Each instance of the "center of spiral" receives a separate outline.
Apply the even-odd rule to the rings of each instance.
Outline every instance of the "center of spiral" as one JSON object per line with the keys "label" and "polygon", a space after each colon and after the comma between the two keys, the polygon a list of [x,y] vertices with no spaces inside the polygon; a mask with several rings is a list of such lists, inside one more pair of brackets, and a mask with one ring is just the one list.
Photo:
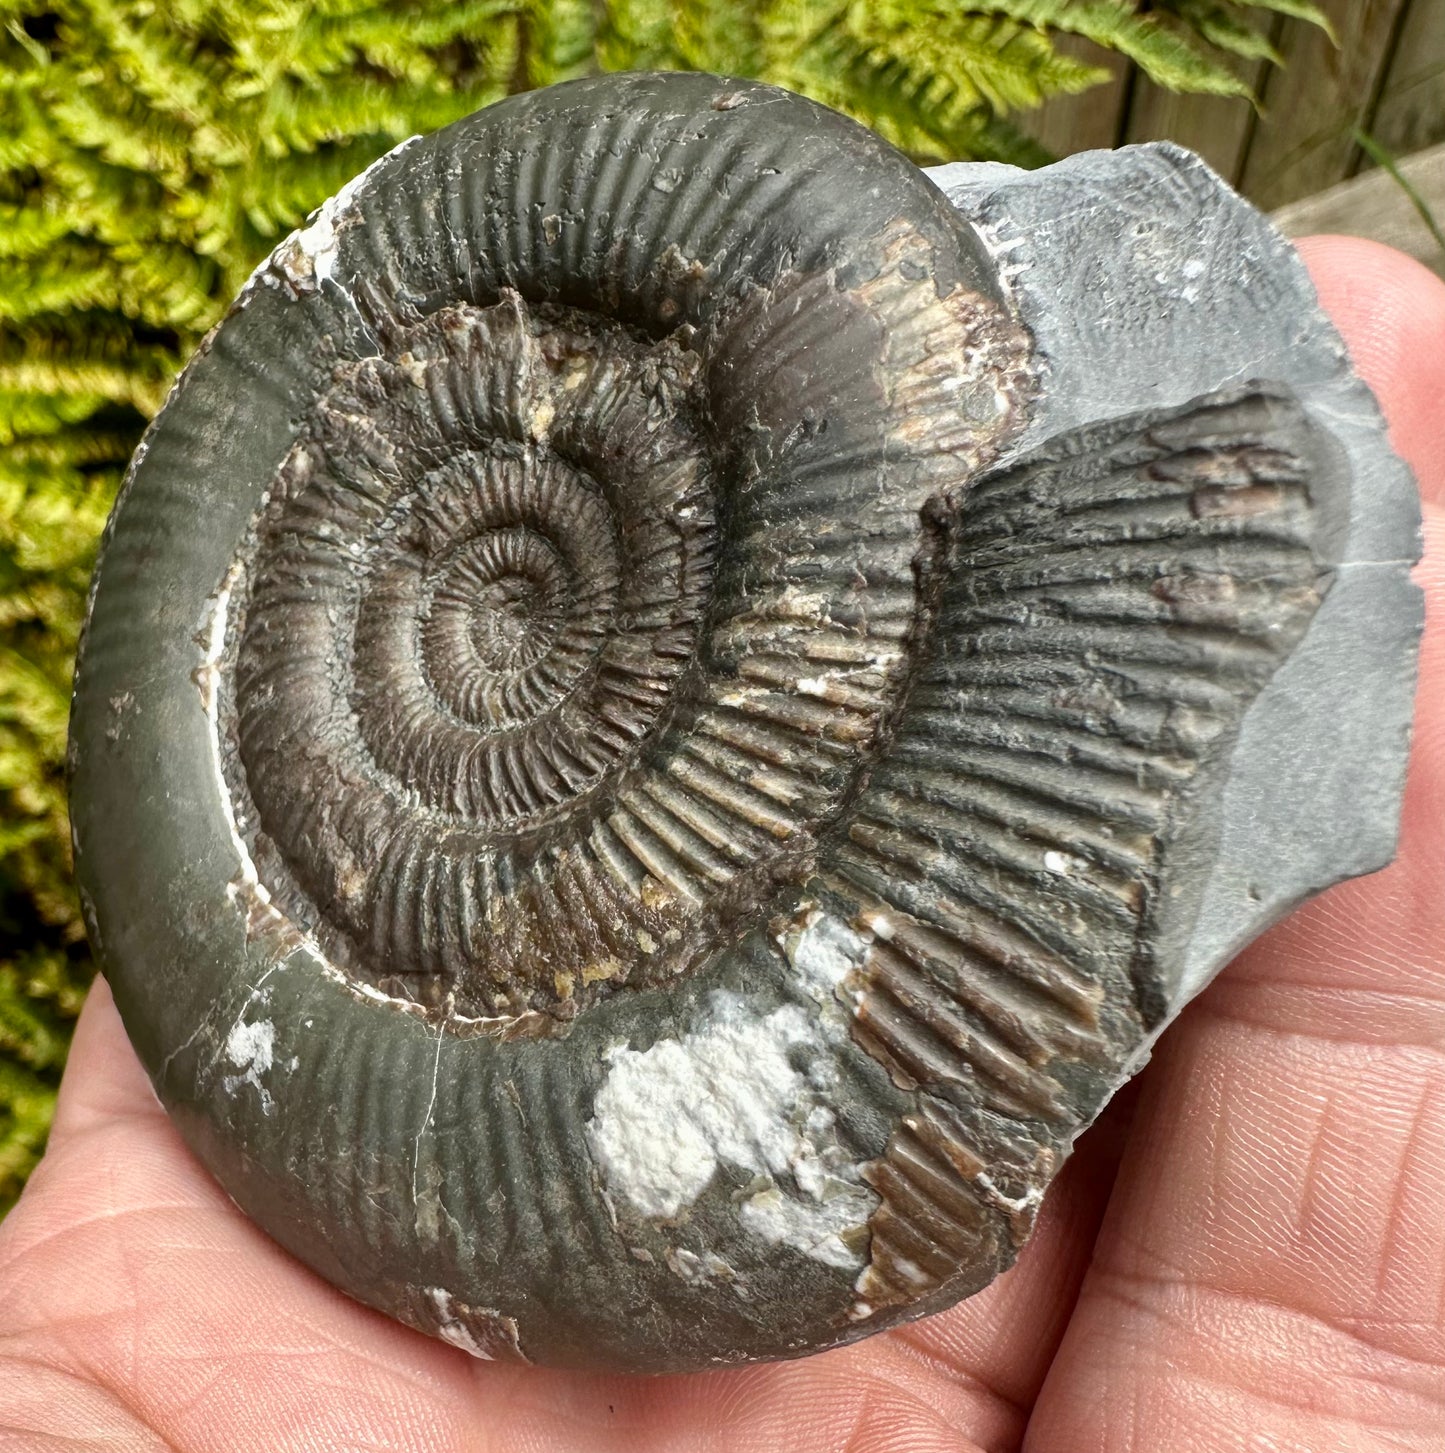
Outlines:
{"label": "center of spiral", "polygon": [[493,536],[483,541],[479,561],[468,561],[434,603],[434,612],[467,605],[464,591],[471,589],[470,642],[480,658],[498,672],[536,663],[545,654],[566,617],[570,580],[556,552],[532,535],[499,540]]}
{"label": "center of spiral", "polygon": [[[497,447],[459,454],[397,502],[372,567],[372,586],[363,600],[357,647],[367,663],[356,679],[364,696],[374,684],[412,677],[413,667],[403,656],[415,656],[425,682],[410,682],[414,691],[427,690],[458,724],[486,733],[524,727],[563,703],[597,662],[615,623],[622,574],[614,520],[603,488],[582,470],[535,446]],[[412,786],[421,786],[395,756],[392,731],[380,702],[361,719],[375,724],[369,738],[374,754]],[[396,633],[396,610],[400,600],[420,624],[416,648]],[[455,795],[434,805],[462,811]],[[506,816],[495,803],[487,815]]]}

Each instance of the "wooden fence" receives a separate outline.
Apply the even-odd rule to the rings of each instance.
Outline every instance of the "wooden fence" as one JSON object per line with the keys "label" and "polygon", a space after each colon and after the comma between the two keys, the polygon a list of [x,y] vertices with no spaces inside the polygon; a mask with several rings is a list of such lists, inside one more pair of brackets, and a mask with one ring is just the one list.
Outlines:
{"label": "wooden fence", "polygon": [[[1167,137],[1192,147],[1259,206],[1271,211],[1334,186],[1370,166],[1353,135],[1357,126],[1399,157],[1445,141],[1445,0],[1323,0],[1322,7],[1335,23],[1338,47],[1316,27],[1277,16],[1271,37],[1287,63],[1283,70],[1260,64],[1253,78],[1264,108],[1260,115],[1244,100],[1174,95],[1161,91],[1116,60],[1109,85],[1053,103],[1035,120],[1034,134],[1056,153]],[[1100,62],[1099,53],[1081,42],[1077,53]]]}

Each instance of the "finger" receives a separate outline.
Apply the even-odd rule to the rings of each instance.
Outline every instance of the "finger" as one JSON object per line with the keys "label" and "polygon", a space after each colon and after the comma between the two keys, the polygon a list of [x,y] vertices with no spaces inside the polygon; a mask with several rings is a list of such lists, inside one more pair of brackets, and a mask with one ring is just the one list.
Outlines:
{"label": "finger", "polygon": [[[1076,1313],[1041,1396],[1024,1446],[1032,1453],[1187,1453],[1237,1450],[1438,1449],[1445,1409],[1445,893],[1445,509],[1427,508],[1428,558],[1416,576],[1427,591],[1427,630],[1399,854],[1391,868],[1320,896],[1241,957],[1162,1042]],[[1366,272],[1357,253],[1323,241],[1306,252],[1348,341],[1380,380],[1394,436],[1436,498],[1445,487],[1430,443],[1435,425],[1419,416],[1445,395],[1445,332],[1411,358],[1382,340],[1389,326],[1412,327],[1411,318],[1445,319],[1445,288],[1386,250],[1371,252]]]}
{"label": "finger", "polygon": [[1445,502],[1445,411],[1440,390],[1445,339],[1445,286],[1421,264],[1382,244],[1359,238],[1314,237],[1298,243],[1323,304],[1347,337],[1353,364],[1378,397],[1389,401],[1388,419],[1392,445],[1414,467],[1425,499]]}
{"label": "finger", "polygon": [[61,1145],[74,1136],[119,1120],[163,1118],[164,1112],[136,1056],[129,1050],[107,982],[98,976],[87,997],[75,1029],[50,1134],[50,1147]]}

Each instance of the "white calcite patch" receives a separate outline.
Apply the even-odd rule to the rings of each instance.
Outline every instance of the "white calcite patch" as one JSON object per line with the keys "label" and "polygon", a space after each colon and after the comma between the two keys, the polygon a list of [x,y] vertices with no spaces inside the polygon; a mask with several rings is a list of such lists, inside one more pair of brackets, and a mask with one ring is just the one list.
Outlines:
{"label": "white calcite patch", "polygon": [[818,1031],[802,1008],[789,1004],[757,1019],[740,995],[720,991],[712,997],[710,1015],[698,1030],[681,1038],[663,1040],[641,1052],[619,1045],[608,1054],[609,1071],[596,1097],[587,1136],[609,1187],[645,1216],[671,1219],[701,1194],[723,1161],[758,1173],[785,1171],[802,1144],[792,1114],[808,1084],[787,1058],[790,1047],[815,1043]]}
{"label": "white calcite patch", "polygon": [[[717,1279],[732,1282],[737,1274],[727,1262],[710,1251],[699,1255],[686,1248],[667,1248],[662,1259],[673,1273],[690,1284]],[[650,1253],[644,1253],[639,1259],[652,1260]]]}
{"label": "white calcite patch", "polygon": [[1076,855],[1056,850],[1048,850],[1043,855],[1043,865],[1046,871],[1058,875],[1073,875],[1082,873],[1088,866],[1087,861]]}
{"label": "white calcite patch", "polygon": [[857,1179],[857,1167],[849,1164],[836,1140],[834,1113],[823,1103],[813,1105],[800,1132],[798,1151],[790,1166],[800,1194],[786,1194],[776,1183],[749,1196],[739,1207],[739,1221],[753,1234],[773,1244],[785,1244],[832,1265],[850,1269],[860,1266],[859,1235],[879,1200],[875,1193]]}
{"label": "white calcite patch", "polygon": [[445,1288],[433,1286],[422,1289],[430,1304],[435,1320],[435,1332],[441,1339],[480,1360],[495,1361],[499,1354],[525,1361],[518,1342],[516,1321],[495,1309],[487,1307],[469,1307],[458,1301]]}
{"label": "white calcite patch", "polygon": [[[706,1018],[691,1032],[640,1051],[621,1045],[612,1049],[587,1131],[590,1147],[608,1193],[646,1217],[667,1220],[678,1217],[703,1193],[722,1164],[751,1174],[758,1182],[738,1207],[739,1222],[752,1234],[774,1244],[785,1244],[837,1266],[856,1267],[863,1259],[848,1235],[864,1225],[878,1201],[839,1142],[827,1097],[838,1073],[831,1046],[836,1030],[822,1022],[827,1016],[792,1003],[759,1014],[741,995],[719,990],[710,997]],[[824,928],[805,945],[802,958],[827,994],[854,962],[846,951],[854,945]]]}
{"label": "white calcite patch", "polygon": [[248,1078],[269,1070],[272,1064],[275,1039],[274,1025],[269,1020],[253,1024],[239,1023],[234,1026],[228,1037],[225,1050],[227,1057],[232,1064],[244,1068]]}
{"label": "white calcite patch", "polygon": [[814,907],[808,907],[797,921],[777,940],[794,973],[796,982],[823,1007],[831,1007],[849,974],[863,967],[871,942],[839,918]]}
{"label": "white calcite patch", "polygon": [[491,1354],[483,1348],[464,1323],[454,1313],[451,1294],[439,1286],[425,1289],[437,1316],[437,1333],[443,1340],[481,1360],[494,1360]]}
{"label": "white calcite patch", "polygon": [[253,1023],[239,1022],[234,1025],[227,1037],[224,1048],[225,1059],[239,1070],[238,1074],[224,1077],[223,1084],[227,1093],[235,1094],[245,1084],[258,1091],[264,1110],[269,1113],[272,1103],[270,1094],[260,1078],[272,1068],[275,1042],[275,1026],[270,1020],[264,1020]]}

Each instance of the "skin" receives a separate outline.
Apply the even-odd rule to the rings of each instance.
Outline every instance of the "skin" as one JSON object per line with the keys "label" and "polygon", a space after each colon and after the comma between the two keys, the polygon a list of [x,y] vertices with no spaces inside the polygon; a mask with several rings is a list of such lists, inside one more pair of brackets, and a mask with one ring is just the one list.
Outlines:
{"label": "skin", "polygon": [[786,1448],[792,1453],[938,1453],[980,1449],[1051,1453],[1349,1453],[1441,1449],[1445,1421],[1445,697],[1445,285],[1410,260],[1373,243],[1325,237],[1301,244],[1321,295],[1387,413],[1394,445],[1416,469],[1425,502],[1427,558],[1417,571],[1430,610],[1399,857],[1388,870],[1332,889],[1290,917],[1239,958],[1163,1038],[1151,1065],[1088,1134],[1047,1199],[1038,1229],[1016,1268],[954,1310],[846,1349],[792,1363],[684,1377],[622,1379],[478,1362],[349,1301],[283,1253],[239,1214],[173,1133],[126,1039],[105,983],[98,981],[79,1024],[49,1151],[0,1235],[0,1449],[287,1453],[373,1449],[396,1453],[719,1453]]}

